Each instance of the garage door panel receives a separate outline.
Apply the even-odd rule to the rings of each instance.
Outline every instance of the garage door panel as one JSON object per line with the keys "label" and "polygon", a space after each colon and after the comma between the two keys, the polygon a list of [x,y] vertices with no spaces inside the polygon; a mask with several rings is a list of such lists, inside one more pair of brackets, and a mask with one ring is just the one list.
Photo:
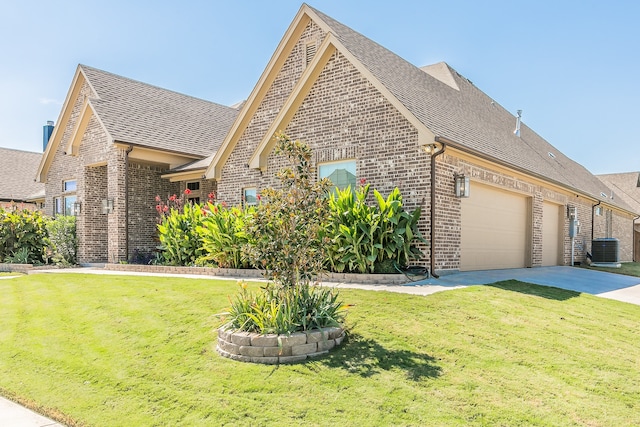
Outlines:
{"label": "garage door panel", "polygon": [[461,270],[467,271],[475,270],[511,268],[524,268],[526,264],[527,225],[527,197],[518,194],[505,192],[476,183],[472,183],[470,197],[462,200]]}

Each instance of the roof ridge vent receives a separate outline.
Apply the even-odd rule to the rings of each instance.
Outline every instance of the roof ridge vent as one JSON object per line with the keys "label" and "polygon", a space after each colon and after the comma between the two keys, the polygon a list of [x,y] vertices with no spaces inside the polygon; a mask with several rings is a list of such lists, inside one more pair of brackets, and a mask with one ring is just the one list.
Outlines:
{"label": "roof ridge vent", "polygon": [[420,69],[441,82],[454,89],[459,91],[460,90],[454,78],[448,65],[444,62],[440,62],[438,63],[422,67]]}

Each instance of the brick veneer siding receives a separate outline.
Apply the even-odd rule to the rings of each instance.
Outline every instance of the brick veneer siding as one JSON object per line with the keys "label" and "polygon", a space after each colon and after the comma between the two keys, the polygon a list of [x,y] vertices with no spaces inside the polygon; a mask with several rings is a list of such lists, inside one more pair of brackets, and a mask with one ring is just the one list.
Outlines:
{"label": "brick veneer siding", "polygon": [[[314,152],[314,167],[323,162],[355,159],[357,179],[363,178],[385,195],[396,186],[401,190],[407,208],[423,207],[419,228],[426,238],[430,234],[430,161],[417,145],[417,131],[393,106],[344,56],[337,52],[329,60],[284,131],[293,138],[307,141]],[[577,207],[582,226],[576,240],[575,261],[583,261],[591,244],[591,203],[583,198],[518,174],[505,172],[504,168],[493,169],[484,162],[465,160],[447,152],[436,160],[435,262],[436,270],[455,270],[460,268],[461,222],[461,201],[454,196],[454,173],[462,173],[476,181],[525,195],[528,201],[527,265],[533,267],[543,265],[543,206],[546,201],[561,206],[573,205]],[[241,202],[243,188],[254,187],[260,189],[275,185],[274,174],[282,165],[282,161],[270,153],[265,172],[247,168],[249,159],[290,94],[305,65],[305,45],[324,35],[312,22],[307,28],[286,61],[223,168],[218,188],[219,199],[235,205]],[[630,222],[614,215],[611,225],[622,238],[621,253],[626,257],[630,247]],[[568,236],[568,220],[566,216],[561,224],[562,262],[567,266],[571,260],[571,242]],[[427,264],[431,255],[428,248],[422,248],[425,256],[418,264]],[[629,222],[629,231],[622,230]]]}
{"label": "brick veneer siding", "polygon": [[[53,215],[54,197],[63,197],[63,181],[73,179],[77,180],[77,191],[66,195],[75,195],[81,204],[81,211],[77,218],[78,250],[79,263],[96,263],[126,261],[139,254],[146,256],[156,248],[156,226],[155,195],[165,196],[180,192],[180,184],[161,179],[161,175],[167,172],[167,168],[146,165],[138,161],[129,162],[128,182],[129,190],[129,226],[127,230],[125,209],[125,166],[126,150],[113,144],[95,116],[91,118],[78,148],[77,155],[66,155],[65,151],[74,130],[86,97],[95,95],[85,82],[72,108],[71,116],[55,154],[45,183],[46,199],[46,214]],[[105,198],[113,200],[114,210],[108,214],[102,212],[102,202]],[[129,232],[129,254],[125,253],[127,247],[126,232]],[[211,188],[215,183],[207,183],[204,188]]]}

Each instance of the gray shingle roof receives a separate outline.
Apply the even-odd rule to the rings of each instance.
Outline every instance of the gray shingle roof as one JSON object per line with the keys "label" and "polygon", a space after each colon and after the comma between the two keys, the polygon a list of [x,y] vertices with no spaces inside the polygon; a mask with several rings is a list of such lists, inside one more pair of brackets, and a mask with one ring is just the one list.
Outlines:
{"label": "gray shingle roof", "polygon": [[629,205],[636,214],[640,215],[640,172],[631,172],[627,173],[622,173],[597,175],[598,178],[612,189],[614,193],[614,198],[619,198]]}
{"label": "gray shingle roof", "polygon": [[26,201],[31,199],[35,195],[44,194],[44,184],[35,182],[36,174],[42,157],[42,153],[24,151],[6,148],[0,148],[0,200]]}
{"label": "gray shingle roof", "polygon": [[89,100],[107,130],[115,141],[133,144],[156,149],[205,157],[218,149],[238,113],[236,109],[196,98],[123,77],[84,65],[79,66],[98,97]]}
{"label": "gray shingle roof", "polygon": [[[408,62],[392,52],[319,11],[311,8],[345,47],[422,123],[436,135],[452,141],[461,147],[477,153],[482,153],[490,158],[610,203],[599,193],[607,191],[607,187],[585,168],[567,157],[523,123],[520,138],[513,134],[517,120],[514,116],[477,88],[467,79],[446,64],[442,64],[450,73],[447,79],[437,78]],[[612,202],[629,211],[629,206],[619,200]]]}

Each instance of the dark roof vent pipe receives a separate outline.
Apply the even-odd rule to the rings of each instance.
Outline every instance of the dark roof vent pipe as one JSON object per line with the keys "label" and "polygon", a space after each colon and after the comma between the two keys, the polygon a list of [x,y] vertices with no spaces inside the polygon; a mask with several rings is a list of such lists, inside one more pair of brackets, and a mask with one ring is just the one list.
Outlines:
{"label": "dark roof vent pipe", "polygon": [[514,135],[518,137],[520,137],[521,120],[522,114],[522,110],[517,110],[516,125],[516,127],[514,131]]}

